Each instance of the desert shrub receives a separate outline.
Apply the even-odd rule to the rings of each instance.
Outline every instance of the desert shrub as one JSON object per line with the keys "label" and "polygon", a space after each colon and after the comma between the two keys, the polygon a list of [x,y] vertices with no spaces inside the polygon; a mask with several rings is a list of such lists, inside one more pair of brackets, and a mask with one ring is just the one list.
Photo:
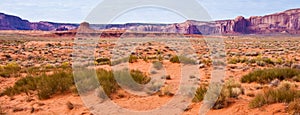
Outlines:
{"label": "desert shrub", "polygon": [[148,62],[148,57],[144,56],[142,57],[143,61]]}
{"label": "desert shrub", "polygon": [[142,84],[146,84],[151,80],[150,77],[148,77],[142,72],[138,70],[131,70],[131,72],[130,73],[133,78],[137,83]]}
{"label": "desert shrub", "polygon": [[247,64],[252,64],[256,63],[256,59],[249,59],[247,62]]}
{"label": "desert shrub", "polygon": [[124,58],[112,61],[111,64],[111,65],[115,66],[113,65],[117,65],[123,63],[128,62],[129,58],[130,57],[126,57]]}
{"label": "desert shrub", "polygon": [[113,72],[104,70],[103,69],[99,69],[98,71],[97,69],[97,76],[99,80],[99,82],[102,87],[104,91],[107,95],[111,95],[112,93],[116,92],[119,87],[114,77],[114,76]]}
{"label": "desert shrub", "polygon": [[127,62],[132,63],[137,62],[139,58],[138,57],[134,55],[130,55],[129,57],[125,57],[121,59],[115,60],[111,62],[110,61],[111,65],[116,65]]}
{"label": "desert shrub", "polygon": [[7,77],[5,78],[9,77],[13,77],[11,76],[18,74],[21,69],[21,68],[17,63],[13,62],[9,63],[6,65],[2,67],[1,66],[0,73],[1,78],[2,77]]}
{"label": "desert shrub", "polygon": [[23,78],[19,80],[15,83],[13,87],[10,87],[6,89],[3,93],[4,94],[10,96],[11,96],[22,93],[22,92],[27,93],[31,90],[35,90],[37,89],[37,85],[36,83],[38,79],[31,77],[26,77],[24,78]]}
{"label": "desert shrub", "polygon": [[111,63],[110,59],[108,58],[98,58],[100,59],[96,59],[96,62],[100,65],[110,65]]}
{"label": "desert shrub", "polygon": [[158,70],[162,69],[163,67],[162,63],[157,61],[155,61],[152,63],[154,68]]}
{"label": "desert shrub", "polygon": [[276,59],[274,62],[275,64],[279,64],[280,65],[284,63],[284,61],[280,58]]}
{"label": "desert shrub", "polygon": [[252,101],[250,102],[249,106],[252,108],[260,107],[267,104],[280,103],[288,103],[300,97],[300,92],[288,84],[284,84],[277,88],[272,88],[266,89],[261,93],[256,95]]}
{"label": "desert shrub", "polygon": [[212,60],[208,59],[202,59],[201,62],[208,66],[212,64]]}
{"label": "desert shrub", "polygon": [[163,61],[164,58],[160,55],[157,57],[159,61]]}
{"label": "desert shrub", "polygon": [[173,56],[170,60],[170,62],[175,63],[191,64],[196,64],[196,60],[194,60],[190,58],[183,56]]}
{"label": "desert shrub", "polygon": [[240,94],[244,94],[244,92],[240,84],[232,79],[228,79],[230,80],[226,81],[224,85],[216,102],[213,107],[213,109],[220,109],[228,107],[230,103],[229,99],[232,98],[237,98]]}
{"label": "desert shrub", "polygon": [[15,83],[13,87],[10,87],[4,90],[6,91],[2,92],[2,95],[6,95],[11,96],[22,93],[29,93],[29,91],[38,91],[38,97],[41,99],[46,99],[50,98],[53,94],[62,93],[63,93],[69,90],[69,89],[73,84],[73,80],[72,73],[63,71],[55,72],[55,73],[51,75],[44,75],[37,77],[31,77],[31,76],[23,78],[19,80]]}
{"label": "desert shrub", "polygon": [[293,81],[300,82],[300,74],[292,78]]}
{"label": "desert shrub", "polygon": [[[226,81],[220,93],[217,93],[217,92],[222,85],[220,84],[215,84],[217,83],[212,84],[215,86],[210,86],[210,87],[213,93],[211,93],[210,97],[207,98],[209,98],[214,96],[218,96],[216,101],[213,107],[213,109],[219,109],[227,107],[229,104],[228,98],[236,98],[241,94],[243,94],[243,90],[240,84],[232,79],[231,79],[227,81]],[[205,95],[208,90],[206,87],[207,86],[199,86],[201,87],[196,90],[195,98],[194,96],[193,102],[199,102],[203,100]],[[218,94],[220,95],[217,95]]]}
{"label": "desert shrub", "polygon": [[120,87],[117,82],[115,78],[116,77],[118,77],[119,80],[122,81],[122,85],[123,85],[129,88],[134,89],[134,88],[128,78],[132,77],[134,81],[135,81],[140,84],[145,84],[149,82],[150,81],[150,77],[148,77],[143,73],[141,71],[135,70],[131,70],[130,72],[126,69],[119,71],[111,72],[113,71],[108,71],[101,69],[99,70],[97,70],[97,74],[100,84],[102,87],[104,91],[107,95],[111,95],[111,94],[116,92]]}
{"label": "desert shrub", "polygon": [[65,68],[63,69],[71,67],[70,63],[68,62],[64,62],[61,64],[61,68]]}
{"label": "desert shrub", "polygon": [[267,57],[263,58],[262,57],[262,61],[268,64],[275,65],[275,62],[269,58],[265,58]]}
{"label": "desert shrub", "polygon": [[177,56],[173,56],[170,60],[170,62],[175,63],[180,63],[179,57]]}
{"label": "desert shrub", "polygon": [[294,101],[290,102],[287,108],[287,112],[291,115],[295,115],[300,114],[300,99],[295,99]]}
{"label": "desert shrub", "polygon": [[268,83],[273,80],[276,79],[283,80],[287,79],[291,79],[296,76],[299,76],[300,72],[300,70],[288,68],[275,68],[271,69],[261,69],[253,71],[246,75],[241,78],[241,82],[246,83],[256,82],[261,83]]}
{"label": "desert shrub", "polygon": [[129,62],[132,63],[137,62],[138,58],[138,57],[134,55],[130,55],[129,58]]}
{"label": "desert shrub", "polygon": [[61,93],[65,93],[63,92],[69,91],[70,87],[74,84],[72,73],[68,72],[57,72],[53,74],[48,76],[49,75],[44,75],[40,77],[37,83],[37,87],[38,95],[40,99],[48,99],[54,94]]}
{"label": "desert shrub", "polygon": [[228,93],[228,96],[232,98],[237,98],[240,94],[244,94],[244,92],[243,88],[242,88],[240,83],[237,82],[233,79],[228,79],[230,80],[226,81],[223,87],[223,88],[222,92],[227,93]]}
{"label": "desert shrub", "polygon": [[169,90],[171,89],[170,86],[168,86],[161,88],[161,89],[159,93],[159,95],[160,97],[165,96],[174,96],[174,94]]}
{"label": "desert shrub", "polygon": [[230,64],[244,63],[245,63],[249,60],[248,59],[244,57],[245,58],[235,57],[228,60],[229,65]]}
{"label": "desert shrub", "polygon": [[203,100],[205,95],[207,91],[207,90],[206,86],[199,86],[201,87],[197,88],[195,96],[192,101],[195,102],[199,102]]}

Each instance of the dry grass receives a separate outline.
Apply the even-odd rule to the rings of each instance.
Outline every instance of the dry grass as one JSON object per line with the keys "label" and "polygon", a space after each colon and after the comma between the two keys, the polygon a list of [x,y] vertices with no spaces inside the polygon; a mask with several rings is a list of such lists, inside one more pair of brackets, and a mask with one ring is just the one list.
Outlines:
{"label": "dry grass", "polygon": [[266,69],[260,70],[262,69],[256,70],[242,77],[241,82],[246,83],[256,82],[261,83],[268,83],[275,79],[284,80],[289,79],[293,79],[291,78],[296,77],[300,75],[300,70],[288,68],[276,68],[272,69]]}
{"label": "dry grass", "polygon": [[256,95],[254,99],[250,102],[249,106],[252,108],[255,108],[263,106],[268,104],[279,103],[289,103],[295,100],[296,99],[300,98],[300,91],[296,90],[296,89],[293,84],[285,82],[280,85],[280,87],[276,88],[272,88],[264,89],[262,93]]}

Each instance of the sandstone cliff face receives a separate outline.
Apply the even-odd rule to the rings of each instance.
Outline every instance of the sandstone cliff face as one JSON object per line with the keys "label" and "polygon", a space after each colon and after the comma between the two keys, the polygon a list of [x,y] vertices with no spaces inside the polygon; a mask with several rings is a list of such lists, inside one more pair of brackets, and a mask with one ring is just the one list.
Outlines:
{"label": "sandstone cliff face", "polygon": [[[123,30],[139,32],[158,32],[169,33],[192,34],[202,34],[206,35],[213,34],[268,34],[281,33],[300,34],[300,9],[292,9],[284,12],[263,16],[254,16],[247,19],[241,16],[238,17],[233,20],[222,20],[210,22],[205,22],[189,20],[185,22],[181,23],[169,24],[147,24],[135,23],[123,24],[95,25],[91,25],[92,28],[101,30],[105,29],[112,30]],[[79,25],[77,24],[64,24],[47,22],[43,22],[31,23],[26,20],[22,20],[21,18],[0,13],[0,30],[39,30],[50,31],[54,30],[58,31],[76,29]]]}
{"label": "sandstone cliff face", "polygon": [[268,15],[261,17],[259,16],[255,17],[251,17],[247,20],[250,24],[248,27],[248,28],[251,32],[252,33],[272,33],[276,32],[285,33],[283,32],[292,33],[299,33],[300,31],[300,9],[295,9],[291,10],[288,10],[284,12]]}
{"label": "sandstone cliff face", "polygon": [[[293,10],[288,10],[284,12],[263,16],[254,16],[247,19],[241,16],[239,16],[233,20],[222,20],[210,22],[205,22],[195,21],[189,20],[183,23],[170,24],[166,25],[161,25],[147,24],[149,25],[141,24],[143,25],[135,24],[127,24],[127,26],[114,25],[114,29],[124,29],[133,31],[148,32],[161,32],[172,33],[195,34],[202,34],[206,35],[213,34],[268,34],[283,33],[296,34],[300,34],[300,9],[291,9]],[[111,29],[111,25],[104,29]]]}
{"label": "sandstone cliff face", "polygon": [[78,24],[62,24],[58,23],[44,22],[38,22],[32,23],[26,20],[24,20],[16,16],[13,16],[2,13],[0,13],[0,30],[37,30],[50,31],[57,30],[55,31],[63,30],[67,30],[76,29],[78,26]]}
{"label": "sandstone cliff face", "polygon": [[2,13],[0,13],[0,30],[29,30],[30,28],[30,22],[26,20],[22,20],[21,18],[14,16],[6,15]]}

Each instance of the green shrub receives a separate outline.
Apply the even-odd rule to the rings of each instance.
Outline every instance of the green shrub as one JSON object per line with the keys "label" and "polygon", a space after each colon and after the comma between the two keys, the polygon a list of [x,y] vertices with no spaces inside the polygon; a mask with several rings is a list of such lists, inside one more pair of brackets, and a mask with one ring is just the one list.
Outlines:
{"label": "green shrub", "polygon": [[175,63],[191,64],[196,64],[196,60],[194,60],[190,58],[183,56],[173,56],[170,60],[170,62]]}
{"label": "green shrub", "polygon": [[287,108],[287,112],[291,115],[296,115],[300,113],[300,99],[295,99],[294,101],[290,102]]}
{"label": "green shrub", "polygon": [[195,97],[194,97],[192,101],[195,102],[199,102],[203,100],[205,95],[207,91],[207,90],[206,86],[200,86],[196,91]]}
{"label": "green shrub", "polygon": [[0,76],[2,77],[6,77],[6,78],[14,76],[18,74],[21,69],[21,68],[17,63],[13,62],[9,63],[6,65],[0,68]]}
{"label": "green shrub", "polygon": [[[0,95],[6,95],[11,96],[16,95],[22,93],[30,93],[30,91],[37,91],[39,99],[47,99],[51,98],[51,96],[55,94],[59,94],[67,92],[71,92],[74,88],[74,80],[72,72],[68,69],[66,70],[56,70],[53,74],[49,75],[44,74],[40,76],[34,77],[29,76],[21,79],[16,82],[13,87],[6,88]],[[94,71],[89,69],[82,71],[75,71],[75,75],[81,77],[76,77],[75,81],[79,92],[80,93],[91,91],[97,88],[98,84],[97,85],[98,81],[103,88],[104,92],[109,95],[116,92],[120,88],[114,77],[115,76],[120,78],[125,84],[125,86],[132,87],[128,79],[130,76],[135,81],[140,84],[145,84],[149,82],[150,78],[143,73],[137,70],[127,71],[129,70],[116,71],[115,73],[111,71],[103,70],[105,69],[100,69],[96,71],[97,78],[91,77]]]}
{"label": "green shrub", "polygon": [[288,103],[300,97],[300,92],[294,88],[290,86],[286,85],[282,85],[281,87],[275,88],[266,89],[261,93],[255,96],[255,98],[251,101],[249,105],[251,108],[255,108],[260,107],[267,104],[280,103]]}
{"label": "green shrub", "polygon": [[73,80],[72,73],[63,71],[55,72],[55,73],[51,75],[44,75],[37,77],[26,77],[19,80],[15,83],[13,87],[10,87],[4,90],[6,91],[2,92],[2,95],[6,95],[11,96],[22,93],[29,93],[29,91],[38,91],[38,97],[41,99],[46,99],[50,98],[53,94],[62,93],[63,93],[69,90],[69,89],[73,84]]}
{"label": "green shrub", "polygon": [[[217,92],[222,85],[217,83],[214,83],[213,86],[210,86],[212,92],[208,99],[214,96],[218,96],[218,97],[213,107],[213,109],[219,109],[227,107],[229,104],[228,98],[237,98],[240,94],[244,94],[244,92],[240,84],[232,79],[229,80],[224,83],[223,87],[219,94]],[[208,90],[205,86],[199,86],[201,87],[196,90],[195,98],[194,96],[193,102],[199,102],[203,100],[205,95]]]}
{"label": "green shrub", "polygon": [[111,64],[112,66],[117,65],[123,63],[128,62],[129,58],[130,57],[126,57],[124,58],[112,61]]}
{"label": "green shrub", "polygon": [[179,57],[177,56],[173,56],[170,60],[170,62],[175,63],[180,63]]}
{"label": "green shrub", "polygon": [[109,96],[113,93],[115,93],[120,87],[117,82],[115,78],[116,77],[122,81],[122,85],[126,86],[127,87],[132,89],[134,88],[131,83],[128,78],[131,77],[133,78],[133,80],[140,84],[145,84],[149,82],[150,80],[150,78],[148,77],[143,73],[137,70],[131,70],[129,73],[126,69],[124,70],[112,72],[113,71],[107,71],[102,69],[98,69],[100,70],[97,70],[97,76],[99,80],[100,84],[102,87],[105,93]]}
{"label": "green shrub", "polygon": [[129,62],[132,63],[137,62],[138,58],[138,57],[134,55],[130,55],[129,58]]}
{"label": "green shrub", "polygon": [[244,63],[248,62],[248,59],[244,57],[245,58],[235,57],[230,59],[229,58],[228,63],[231,64]]}
{"label": "green shrub", "polygon": [[65,68],[63,69],[71,67],[71,64],[68,62],[64,62],[61,64],[61,68]]}
{"label": "green shrub", "polygon": [[40,99],[49,99],[53,94],[57,94],[64,93],[67,91],[69,91],[70,87],[74,84],[73,77],[72,73],[62,72],[57,72],[52,75],[46,76],[48,75],[44,75],[40,77],[38,83],[37,81],[38,95]]}
{"label": "green shrub", "polygon": [[240,83],[237,82],[233,79],[228,79],[230,80],[226,81],[223,87],[223,88],[222,92],[227,93],[229,94],[227,95],[231,98],[237,98],[240,94],[244,94],[244,92],[243,88],[242,88]]}
{"label": "green shrub", "polygon": [[113,93],[115,93],[119,87],[114,77],[114,76],[113,72],[104,70],[103,69],[99,69],[98,71],[97,69],[97,76],[99,80],[100,84],[102,87],[105,93],[109,96]]}
{"label": "green shrub", "polygon": [[174,96],[174,94],[170,91],[171,87],[170,86],[166,86],[166,87],[161,88],[159,94],[160,97],[165,96]]}
{"label": "green shrub", "polygon": [[291,79],[296,76],[299,76],[300,72],[300,70],[288,68],[276,68],[272,69],[265,69],[261,70],[261,69],[253,71],[248,74],[243,76],[241,80],[241,82],[246,83],[256,82],[261,83],[268,83],[275,79],[283,80],[287,79]]}
{"label": "green shrub", "polygon": [[101,65],[111,65],[111,62],[109,58],[98,58],[100,59],[96,59],[96,62]]}

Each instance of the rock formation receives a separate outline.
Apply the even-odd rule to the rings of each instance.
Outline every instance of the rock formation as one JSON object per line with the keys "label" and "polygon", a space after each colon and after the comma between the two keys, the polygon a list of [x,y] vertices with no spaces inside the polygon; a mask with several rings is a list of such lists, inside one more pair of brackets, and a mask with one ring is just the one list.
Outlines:
{"label": "rock formation", "polygon": [[[281,33],[296,34],[300,34],[300,9],[292,9],[286,11],[269,15],[263,16],[253,16],[247,19],[241,16],[239,16],[233,20],[222,20],[209,22],[205,22],[189,20],[185,22],[181,23],[169,24],[143,24],[139,23],[117,24],[111,24],[107,25],[101,24],[92,24],[90,28],[102,30],[123,30],[139,32],[158,32],[169,33],[192,34],[202,34],[206,35],[213,34],[274,34]],[[31,23],[26,20],[22,20],[21,18],[0,13],[0,30],[27,30],[60,31],[69,30],[73,29],[78,28],[79,24],[66,24],[47,22],[41,22]]]}

